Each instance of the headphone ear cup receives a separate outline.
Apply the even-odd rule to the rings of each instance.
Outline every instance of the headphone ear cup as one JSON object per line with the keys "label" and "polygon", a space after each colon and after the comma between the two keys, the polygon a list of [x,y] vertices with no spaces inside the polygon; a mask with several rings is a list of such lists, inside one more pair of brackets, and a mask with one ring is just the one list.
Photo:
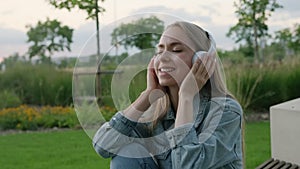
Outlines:
{"label": "headphone ear cup", "polygon": [[205,31],[207,37],[210,42],[210,47],[208,51],[207,52],[205,51],[199,51],[195,52],[195,53],[192,59],[192,64],[194,64],[198,58],[202,58],[201,57],[206,55],[210,55],[214,57],[218,54],[217,53],[215,41],[213,37],[210,32]]}
{"label": "headphone ear cup", "polygon": [[200,58],[208,54],[208,52],[204,51],[197,51],[194,55],[192,59],[192,64],[194,64],[198,58]]}

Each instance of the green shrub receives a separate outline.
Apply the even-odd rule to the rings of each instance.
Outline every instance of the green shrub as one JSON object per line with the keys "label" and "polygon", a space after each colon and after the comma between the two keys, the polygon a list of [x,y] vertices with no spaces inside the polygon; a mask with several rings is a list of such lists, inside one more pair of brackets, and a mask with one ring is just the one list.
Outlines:
{"label": "green shrub", "polygon": [[58,70],[52,65],[32,65],[28,63],[16,63],[14,67],[9,68],[4,72],[0,76],[0,88],[6,90],[13,91],[21,100],[23,104],[44,105],[56,105],[67,106],[72,103],[72,72],[69,72]]}
{"label": "green shrub", "polygon": [[0,110],[4,108],[15,107],[19,106],[22,103],[20,98],[16,95],[14,91],[4,90],[5,91],[0,91],[0,101],[1,99],[0,106]]}
{"label": "green shrub", "polygon": [[300,83],[300,66],[299,62],[295,61],[289,61],[284,63],[279,64],[272,64],[262,67],[258,67],[253,65],[247,66],[237,65],[226,70],[226,77],[227,86],[240,102],[244,109],[252,109],[257,110],[261,109],[268,110],[270,106],[289,100],[300,97],[299,89]]}

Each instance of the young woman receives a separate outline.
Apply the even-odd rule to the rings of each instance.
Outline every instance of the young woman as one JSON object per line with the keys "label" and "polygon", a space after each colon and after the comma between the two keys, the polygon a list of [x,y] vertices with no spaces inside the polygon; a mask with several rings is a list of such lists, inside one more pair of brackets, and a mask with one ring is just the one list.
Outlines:
{"label": "young woman", "polygon": [[148,65],[147,80],[147,87],[135,101],[126,109],[117,113],[113,118],[99,129],[93,140],[94,147],[98,154],[104,157],[112,157],[111,164],[112,169],[122,168],[139,169],[145,168],[178,169],[239,168],[243,168],[242,137],[242,110],[240,105],[228,92],[224,81],[213,38],[209,33],[194,24],[186,22],[175,22],[167,27],[163,33],[157,46],[157,52]]}

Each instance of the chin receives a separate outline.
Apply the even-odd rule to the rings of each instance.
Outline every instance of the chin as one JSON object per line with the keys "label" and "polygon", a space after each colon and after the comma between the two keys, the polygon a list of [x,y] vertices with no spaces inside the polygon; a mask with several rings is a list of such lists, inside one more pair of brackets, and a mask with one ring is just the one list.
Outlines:
{"label": "chin", "polygon": [[173,80],[162,80],[158,82],[160,83],[159,84],[164,87],[168,87],[173,86],[178,84]]}

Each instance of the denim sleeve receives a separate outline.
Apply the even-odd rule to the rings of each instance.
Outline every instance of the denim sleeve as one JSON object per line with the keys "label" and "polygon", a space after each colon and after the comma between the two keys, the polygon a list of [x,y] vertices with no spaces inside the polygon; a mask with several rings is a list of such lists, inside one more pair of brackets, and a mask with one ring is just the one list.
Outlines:
{"label": "denim sleeve", "polygon": [[98,154],[105,158],[111,157],[115,155],[119,150],[121,147],[132,142],[134,137],[130,137],[134,127],[137,125],[137,122],[132,121],[128,119],[119,112],[108,122],[104,123],[94,136],[93,140],[93,144],[94,148]]}
{"label": "denim sleeve", "polygon": [[224,108],[215,102],[211,102],[211,107],[209,112],[203,123],[203,127],[198,132],[193,124],[188,124],[169,130],[166,134],[172,149],[171,156],[173,169],[178,169],[187,168],[191,169],[206,168],[218,168],[227,165],[231,162],[240,161],[240,163],[233,163],[237,164],[236,168],[242,168],[241,140],[241,129],[242,111],[239,106],[231,105],[227,106]]}

